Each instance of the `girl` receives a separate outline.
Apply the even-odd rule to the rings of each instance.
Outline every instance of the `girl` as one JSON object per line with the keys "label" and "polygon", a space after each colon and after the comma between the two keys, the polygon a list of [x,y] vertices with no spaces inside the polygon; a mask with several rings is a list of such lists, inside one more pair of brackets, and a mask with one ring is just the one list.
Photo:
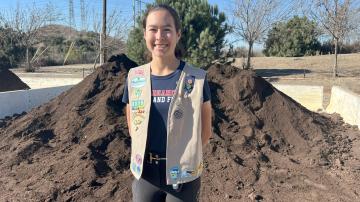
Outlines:
{"label": "girl", "polygon": [[135,178],[132,185],[133,197],[133,202],[158,201],[198,201],[200,186],[200,177],[203,167],[202,148],[208,141],[211,135],[211,115],[210,92],[206,77],[206,72],[198,68],[195,68],[183,61],[179,60],[179,52],[175,49],[181,36],[181,24],[177,12],[172,8],[166,5],[157,5],[148,9],[143,20],[144,38],[148,49],[151,53],[152,59],[150,63],[131,69],[129,72],[122,102],[127,103],[126,109],[128,126],[132,141],[130,169]]}

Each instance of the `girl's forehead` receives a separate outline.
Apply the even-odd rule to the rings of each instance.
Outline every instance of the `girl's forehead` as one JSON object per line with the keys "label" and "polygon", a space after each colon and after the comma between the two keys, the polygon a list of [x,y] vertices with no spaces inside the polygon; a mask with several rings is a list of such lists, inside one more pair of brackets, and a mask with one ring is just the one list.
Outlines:
{"label": "girl's forehead", "polygon": [[146,24],[148,26],[153,26],[170,27],[174,27],[175,25],[174,20],[170,13],[166,10],[157,10],[149,13],[148,17],[147,15]]}

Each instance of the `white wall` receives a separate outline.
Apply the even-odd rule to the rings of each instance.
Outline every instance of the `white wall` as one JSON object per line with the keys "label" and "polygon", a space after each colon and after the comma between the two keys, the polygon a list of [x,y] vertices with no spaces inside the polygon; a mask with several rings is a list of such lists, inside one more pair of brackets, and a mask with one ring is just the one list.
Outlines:
{"label": "white wall", "polygon": [[273,86],[293,99],[308,109],[316,112],[317,111],[322,111],[323,109],[323,86],[298,85],[272,84]]}
{"label": "white wall", "polygon": [[63,86],[47,88],[38,89],[22,90],[14,91],[0,92],[0,118],[4,118],[6,116],[11,116],[16,113],[21,113],[24,111],[28,112],[33,108],[47,102],[51,99],[57,96],[63,92],[71,88],[74,85],[66,85],[68,86]]}
{"label": "white wall", "polygon": [[69,85],[75,85],[84,79],[82,78],[62,78],[42,77],[33,77],[35,76],[30,77],[22,76],[21,75],[18,77],[32,89],[46,88],[53,87]]}
{"label": "white wall", "polygon": [[360,95],[358,95],[346,89],[342,88],[338,86],[333,86],[331,90],[331,95],[330,102],[326,110],[327,113],[337,113],[341,115],[345,122],[350,124],[352,125],[356,125],[360,127]]}

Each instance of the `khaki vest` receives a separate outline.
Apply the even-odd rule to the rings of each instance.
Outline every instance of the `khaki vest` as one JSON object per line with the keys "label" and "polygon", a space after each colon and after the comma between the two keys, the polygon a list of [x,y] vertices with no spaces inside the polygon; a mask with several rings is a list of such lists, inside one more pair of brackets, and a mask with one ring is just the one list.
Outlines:
{"label": "khaki vest", "polygon": [[[167,184],[176,184],[188,182],[194,180],[200,176],[203,168],[202,155],[201,126],[201,108],[203,101],[203,88],[206,71],[186,65],[181,73],[175,92],[169,106],[167,125],[166,174]],[[131,161],[130,168],[135,178],[139,179],[142,175],[144,158],[146,146],[151,102],[150,64],[146,64],[130,70],[128,76],[128,87],[130,110],[130,121],[132,145],[131,148]]]}

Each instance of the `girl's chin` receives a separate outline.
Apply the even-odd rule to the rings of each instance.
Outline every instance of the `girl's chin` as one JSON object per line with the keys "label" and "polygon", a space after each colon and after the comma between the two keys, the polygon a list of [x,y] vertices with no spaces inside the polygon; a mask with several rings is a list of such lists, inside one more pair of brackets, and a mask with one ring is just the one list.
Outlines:
{"label": "girl's chin", "polygon": [[152,50],[152,55],[158,57],[167,57],[169,55],[167,51],[162,51],[154,50],[153,52]]}

